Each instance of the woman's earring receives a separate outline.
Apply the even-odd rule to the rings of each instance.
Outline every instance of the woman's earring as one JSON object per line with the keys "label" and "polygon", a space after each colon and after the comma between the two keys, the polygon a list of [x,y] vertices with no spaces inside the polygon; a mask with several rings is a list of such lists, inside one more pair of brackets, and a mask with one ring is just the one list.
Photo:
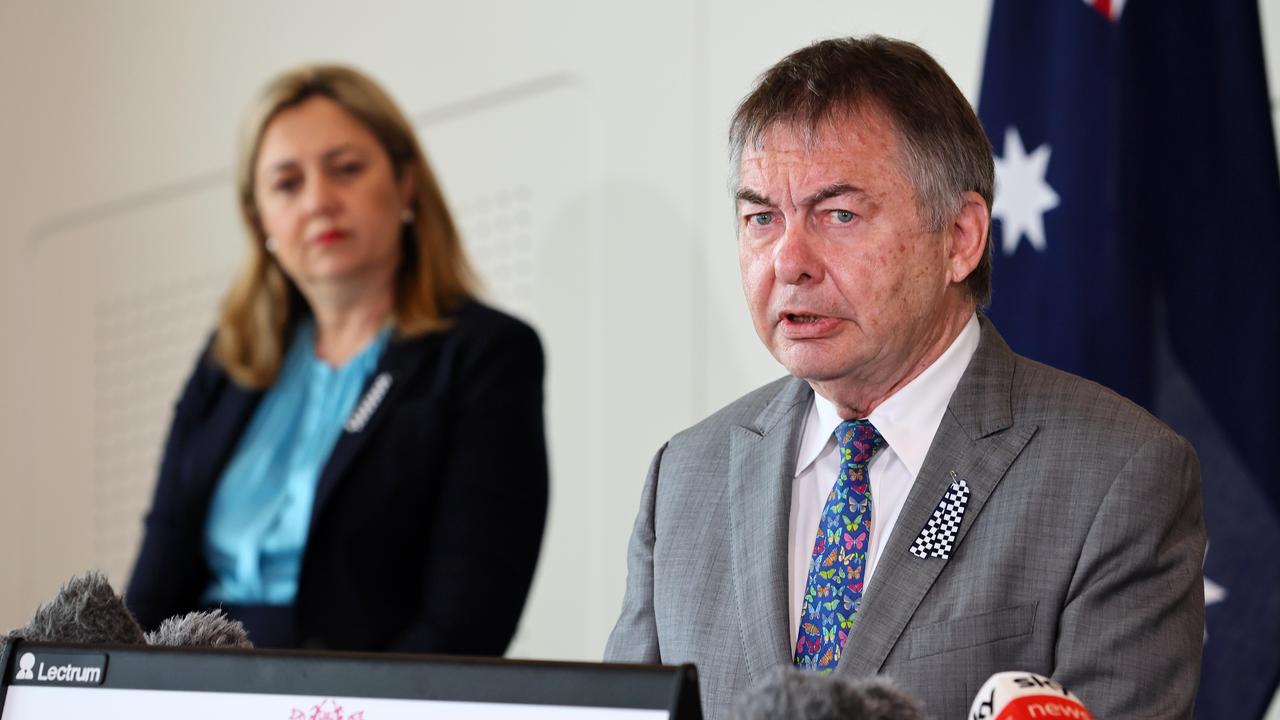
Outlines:
{"label": "woman's earring", "polygon": [[277,244],[273,237],[268,236],[265,240],[264,246],[266,251],[270,254],[275,254],[277,249]]}
{"label": "woman's earring", "polygon": [[402,212],[400,217],[402,224],[408,225],[414,222],[416,217],[414,211],[406,208]]}

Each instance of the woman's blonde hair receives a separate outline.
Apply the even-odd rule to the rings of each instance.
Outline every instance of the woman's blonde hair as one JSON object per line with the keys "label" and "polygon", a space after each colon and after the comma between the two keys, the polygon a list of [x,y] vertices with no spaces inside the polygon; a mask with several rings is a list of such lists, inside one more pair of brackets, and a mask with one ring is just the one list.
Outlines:
{"label": "woman's blonde hair", "polygon": [[313,97],[325,97],[337,103],[375,134],[389,156],[397,180],[411,174],[415,190],[410,207],[416,219],[404,226],[401,262],[395,278],[393,321],[398,336],[420,335],[444,328],[449,314],[474,294],[475,280],[442,193],[409,124],[388,95],[374,81],[352,68],[334,65],[305,65],[279,75],[263,89],[244,119],[239,140],[236,175],[239,206],[249,239],[249,252],[221,306],[212,356],[239,385],[260,389],[270,386],[279,370],[295,322],[307,307],[297,287],[287,278],[266,248],[266,236],[255,204],[255,165],[264,129],[278,113]]}

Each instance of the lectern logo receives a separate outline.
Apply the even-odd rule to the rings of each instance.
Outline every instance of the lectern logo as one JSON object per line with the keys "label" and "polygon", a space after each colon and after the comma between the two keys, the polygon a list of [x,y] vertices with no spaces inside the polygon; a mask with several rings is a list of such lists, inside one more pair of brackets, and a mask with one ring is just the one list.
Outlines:
{"label": "lectern logo", "polygon": [[101,685],[105,678],[107,659],[105,654],[67,653],[58,653],[37,651],[24,653],[19,659],[17,671],[14,676],[14,682],[71,686],[94,686]]}
{"label": "lectern logo", "polygon": [[28,652],[23,655],[19,661],[19,668],[14,680],[30,680],[34,678],[33,668],[35,664],[35,656]]}

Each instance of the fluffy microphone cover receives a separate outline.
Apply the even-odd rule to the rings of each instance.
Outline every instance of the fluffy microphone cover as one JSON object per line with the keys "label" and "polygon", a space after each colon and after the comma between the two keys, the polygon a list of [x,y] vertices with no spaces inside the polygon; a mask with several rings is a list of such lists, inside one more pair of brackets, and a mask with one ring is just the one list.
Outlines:
{"label": "fluffy microphone cover", "polygon": [[850,679],[780,667],[753,689],[738,698],[729,712],[731,720],[924,720],[925,716],[918,703],[886,679]]}
{"label": "fluffy microphone cover", "polygon": [[29,624],[0,637],[0,643],[10,639],[24,639],[29,641],[103,645],[162,645],[167,646],[253,648],[243,624],[226,617],[221,610],[191,613],[166,620],[154,632],[145,634],[119,595],[115,593],[104,575],[95,571],[69,580],[52,601],[39,607]]}
{"label": "fluffy microphone cover", "polygon": [[249,649],[253,648],[243,624],[225,616],[220,609],[204,612],[191,612],[184,616],[177,616],[167,619],[154,631],[146,634],[147,643],[153,645],[199,647],[227,647]]}
{"label": "fluffy microphone cover", "polygon": [[39,607],[28,625],[10,632],[9,636],[33,641],[87,644],[141,645],[146,642],[142,629],[103,575],[96,572],[90,572],[67,582],[52,601]]}

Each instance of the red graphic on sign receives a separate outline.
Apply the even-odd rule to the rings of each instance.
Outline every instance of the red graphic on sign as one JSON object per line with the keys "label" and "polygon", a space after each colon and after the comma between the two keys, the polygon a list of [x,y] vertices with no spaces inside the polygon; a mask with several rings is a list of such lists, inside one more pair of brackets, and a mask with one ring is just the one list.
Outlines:
{"label": "red graphic on sign", "polygon": [[349,715],[344,715],[344,708],[333,701],[326,699],[321,703],[312,707],[309,712],[295,708],[292,711],[289,720],[364,720],[364,714],[363,710],[355,712]]}

